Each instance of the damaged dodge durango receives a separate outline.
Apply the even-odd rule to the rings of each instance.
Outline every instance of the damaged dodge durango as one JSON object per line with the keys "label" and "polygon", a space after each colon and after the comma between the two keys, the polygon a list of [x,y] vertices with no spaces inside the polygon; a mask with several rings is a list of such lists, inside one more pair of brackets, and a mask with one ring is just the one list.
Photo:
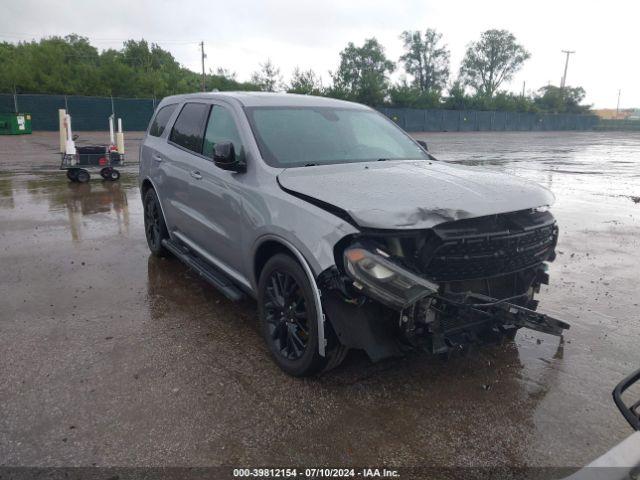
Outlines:
{"label": "damaged dodge durango", "polygon": [[534,296],[548,280],[548,263],[554,260],[559,227],[548,209],[555,197],[546,189],[523,179],[491,170],[442,162],[430,154],[424,142],[416,141],[385,116],[368,107],[355,103],[303,95],[245,92],[217,92],[167,97],[159,104],[140,148],[140,178],[146,239],[153,255],[174,255],[233,301],[248,296],[256,299],[262,334],[276,363],[290,375],[305,376],[338,366],[349,349],[363,349],[374,362],[418,348],[441,356],[473,345],[512,339],[521,326],[560,336],[570,325],[537,311]]}

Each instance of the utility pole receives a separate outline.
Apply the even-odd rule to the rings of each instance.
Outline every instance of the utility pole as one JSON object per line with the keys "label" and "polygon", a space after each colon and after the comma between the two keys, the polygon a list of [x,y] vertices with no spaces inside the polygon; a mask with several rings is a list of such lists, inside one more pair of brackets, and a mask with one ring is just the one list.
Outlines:
{"label": "utility pole", "polygon": [[204,43],[203,41],[200,42],[201,52],[202,76],[201,86],[203,93],[204,91],[205,93],[206,89],[205,62]]}
{"label": "utility pole", "polygon": [[526,81],[523,81],[522,92],[522,96],[524,99],[525,93],[525,91]]}
{"label": "utility pole", "polygon": [[13,91],[14,89],[13,96],[15,113],[19,113],[18,105],[17,92],[15,84],[14,85]]}
{"label": "utility pole", "polygon": [[618,118],[619,114],[620,99],[621,93],[621,89],[619,89],[618,92],[617,106],[616,111],[616,118]]}
{"label": "utility pole", "polygon": [[561,89],[564,89],[566,82],[568,65],[569,61],[569,56],[574,53],[576,52],[574,51],[562,50],[562,52],[566,54],[566,57],[564,70],[564,74],[561,80]]}

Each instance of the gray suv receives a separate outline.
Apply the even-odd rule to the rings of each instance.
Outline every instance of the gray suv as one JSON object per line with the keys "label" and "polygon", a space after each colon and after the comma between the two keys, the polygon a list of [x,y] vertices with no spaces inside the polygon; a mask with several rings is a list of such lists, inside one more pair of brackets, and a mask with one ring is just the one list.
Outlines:
{"label": "gray suv", "polygon": [[159,104],[140,149],[140,180],[147,242],[153,255],[175,255],[233,301],[247,295],[256,299],[263,336],[277,364],[290,375],[306,376],[339,365],[348,349],[362,349],[375,361],[418,348],[444,356],[469,345],[511,339],[520,326],[560,335],[570,325],[536,311],[534,295],[548,281],[547,262],[554,260],[558,228],[547,208],[555,200],[549,190],[514,176],[435,160],[424,143],[415,141],[385,116],[363,105],[326,98],[287,94],[228,92],[168,96]]}

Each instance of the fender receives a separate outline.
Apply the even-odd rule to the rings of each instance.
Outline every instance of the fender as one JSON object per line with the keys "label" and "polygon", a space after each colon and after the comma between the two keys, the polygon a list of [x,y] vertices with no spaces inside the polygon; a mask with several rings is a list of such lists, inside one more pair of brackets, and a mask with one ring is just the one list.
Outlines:
{"label": "fender", "polygon": [[[164,211],[160,194],[158,189],[156,185],[152,179],[148,176],[146,176],[140,183],[141,186],[143,184],[145,180],[147,180],[151,183],[152,187],[156,193],[165,225],[167,226],[167,230],[171,239],[173,239],[173,234],[171,230],[169,228]],[[142,199],[144,203],[144,198],[142,198]]]}

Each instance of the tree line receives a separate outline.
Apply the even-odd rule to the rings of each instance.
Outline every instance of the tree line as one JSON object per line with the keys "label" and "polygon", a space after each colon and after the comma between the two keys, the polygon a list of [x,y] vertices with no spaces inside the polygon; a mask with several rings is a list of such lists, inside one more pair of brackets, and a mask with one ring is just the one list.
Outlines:
{"label": "tree line", "polygon": [[[478,40],[470,43],[455,78],[451,75],[450,52],[437,31],[428,29],[423,31],[404,31],[400,37],[403,43],[403,53],[396,63],[387,57],[384,48],[376,38],[367,39],[360,47],[351,42],[339,53],[338,68],[330,73],[331,83],[325,86],[320,76],[313,70],[295,69],[291,78],[285,83],[278,67],[267,59],[247,82],[239,81],[234,72],[220,68],[205,75],[206,90],[251,90],[276,91],[329,96],[377,106],[518,111],[526,112],[581,113],[589,111],[589,106],[582,104],[585,94],[584,88],[547,85],[532,93],[514,94],[501,89],[521,68],[531,55],[507,30],[486,30]],[[0,43],[0,92],[163,98],[169,95],[201,90],[202,75],[180,65],[170,52],[144,40],[127,40],[121,50],[109,49],[99,52],[87,38],[73,34],[63,37],[53,37],[15,44],[7,42]],[[392,83],[389,76],[398,69],[402,70],[399,81]]]}

